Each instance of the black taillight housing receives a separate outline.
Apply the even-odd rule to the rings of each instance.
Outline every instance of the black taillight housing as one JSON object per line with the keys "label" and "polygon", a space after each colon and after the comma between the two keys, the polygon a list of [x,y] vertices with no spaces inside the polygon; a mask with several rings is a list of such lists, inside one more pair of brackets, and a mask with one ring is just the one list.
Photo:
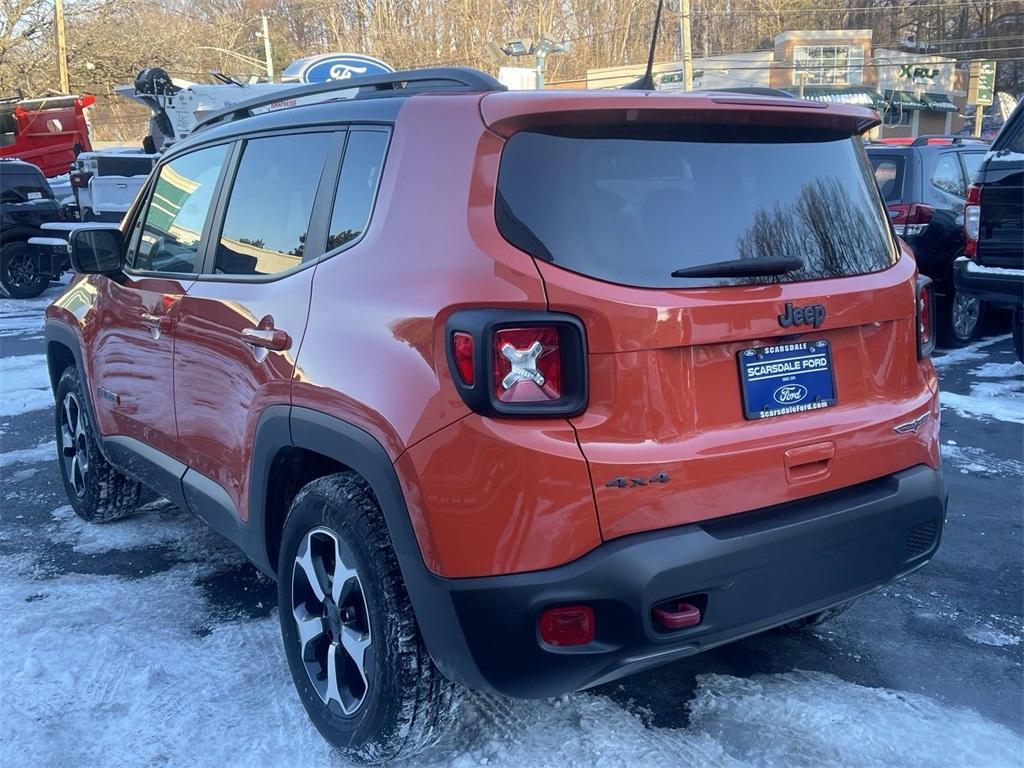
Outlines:
{"label": "black taillight housing", "polygon": [[548,417],[570,417],[582,413],[587,408],[588,394],[586,337],[582,322],[571,314],[541,311],[473,309],[455,312],[446,323],[446,353],[453,381],[464,402],[477,413],[493,416],[529,418]]}
{"label": "black taillight housing", "polygon": [[916,281],[916,329],[918,358],[922,359],[931,355],[935,347],[936,315],[934,292],[934,288],[931,278],[919,274]]}

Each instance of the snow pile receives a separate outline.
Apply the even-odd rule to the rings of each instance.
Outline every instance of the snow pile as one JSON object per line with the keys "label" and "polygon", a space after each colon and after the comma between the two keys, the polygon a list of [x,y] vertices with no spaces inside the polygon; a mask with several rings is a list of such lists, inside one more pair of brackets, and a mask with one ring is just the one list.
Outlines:
{"label": "snow pile", "polygon": [[0,417],[10,417],[36,410],[53,408],[54,403],[45,356],[39,354],[0,358]]}

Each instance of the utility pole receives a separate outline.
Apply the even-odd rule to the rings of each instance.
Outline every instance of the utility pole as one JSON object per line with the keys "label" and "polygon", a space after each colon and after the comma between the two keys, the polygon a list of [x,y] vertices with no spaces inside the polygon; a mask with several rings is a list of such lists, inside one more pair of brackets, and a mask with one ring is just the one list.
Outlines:
{"label": "utility pole", "polygon": [[265,13],[261,12],[262,28],[262,34],[264,45],[266,72],[269,79],[273,81],[274,73],[268,19]]}
{"label": "utility pole", "polygon": [[64,19],[63,6],[63,0],[55,0],[55,27],[57,62],[60,85],[60,89],[62,93],[67,94],[70,92],[69,78],[67,64],[67,56]]}
{"label": "utility pole", "polygon": [[690,0],[680,0],[680,33],[682,44],[683,70],[683,86],[685,91],[693,91],[692,49],[691,40],[690,15]]}
{"label": "utility pole", "polygon": [[980,138],[982,134],[984,111],[985,105],[979,103],[976,106],[976,111],[973,136]]}

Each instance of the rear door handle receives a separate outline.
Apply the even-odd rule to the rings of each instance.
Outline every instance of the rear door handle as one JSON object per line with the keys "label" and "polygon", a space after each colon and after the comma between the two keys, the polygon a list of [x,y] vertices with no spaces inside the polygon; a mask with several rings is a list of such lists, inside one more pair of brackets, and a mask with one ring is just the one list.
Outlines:
{"label": "rear door handle", "polygon": [[283,351],[289,348],[291,340],[288,334],[282,330],[274,329],[246,328],[241,331],[241,336],[244,342],[255,348],[260,348],[273,351]]}
{"label": "rear door handle", "polygon": [[161,332],[170,332],[172,325],[172,320],[170,316],[166,314],[157,314],[146,312],[141,313],[141,320],[144,324],[149,326],[154,337],[158,339]]}
{"label": "rear door handle", "polygon": [[829,441],[790,449],[784,453],[784,461],[789,482],[798,483],[827,477],[829,473],[831,460],[835,457],[836,449],[834,442]]}

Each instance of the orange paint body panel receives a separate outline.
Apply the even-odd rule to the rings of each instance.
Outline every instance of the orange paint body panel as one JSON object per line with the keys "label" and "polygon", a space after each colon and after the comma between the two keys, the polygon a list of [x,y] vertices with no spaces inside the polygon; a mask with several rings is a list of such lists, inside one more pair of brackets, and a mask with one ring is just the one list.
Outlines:
{"label": "orange paint body panel", "polygon": [[563,420],[507,422],[473,414],[410,448],[396,463],[412,521],[425,563],[433,572],[452,577],[470,577],[549,568],[579,557],[601,543],[588,472],[571,427]]}

